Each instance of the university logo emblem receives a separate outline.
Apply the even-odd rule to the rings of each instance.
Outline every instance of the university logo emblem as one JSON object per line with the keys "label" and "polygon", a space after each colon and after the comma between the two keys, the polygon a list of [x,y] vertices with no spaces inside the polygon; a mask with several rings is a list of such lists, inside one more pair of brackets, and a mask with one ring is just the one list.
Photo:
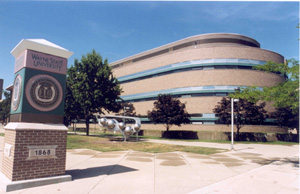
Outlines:
{"label": "university logo emblem", "polygon": [[12,99],[12,108],[15,112],[17,110],[20,103],[21,96],[22,90],[22,80],[21,75],[17,75],[14,82],[13,92]]}
{"label": "university logo emblem", "polygon": [[38,110],[43,111],[49,111],[53,110],[58,107],[62,100],[63,93],[62,88],[60,84],[54,77],[47,75],[39,75],[32,77],[27,84],[26,89],[26,95],[27,99],[31,106]]}

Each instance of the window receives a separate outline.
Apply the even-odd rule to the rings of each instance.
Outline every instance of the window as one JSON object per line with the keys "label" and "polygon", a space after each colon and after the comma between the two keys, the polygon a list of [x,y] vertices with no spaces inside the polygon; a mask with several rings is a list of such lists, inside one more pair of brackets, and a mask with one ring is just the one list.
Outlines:
{"label": "window", "polygon": [[207,59],[205,60],[187,61],[156,68],[124,76],[117,78],[120,83],[126,83],[139,80],[150,78],[156,76],[160,76],[168,74],[186,71],[200,70],[221,69],[252,69],[252,66],[259,64],[263,64],[267,62],[263,61],[262,61],[243,59]]}

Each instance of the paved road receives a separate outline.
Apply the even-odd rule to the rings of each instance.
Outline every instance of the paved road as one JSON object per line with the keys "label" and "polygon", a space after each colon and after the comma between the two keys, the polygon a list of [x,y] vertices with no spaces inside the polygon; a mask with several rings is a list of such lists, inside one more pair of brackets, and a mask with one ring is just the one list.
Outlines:
{"label": "paved road", "polygon": [[[188,193],[212,193],[271,194],[299,194],[299,146],[262,145],[258,144],[235,144],[235,151],[229,151],[208,156],[189,153],[178,152],[157,154],[146,153],[133,151],[101,152],[86,149],[68,150],[67,155],[66,173],[72,175],[74,181],[57,184],[9,192],[11,194],[20,193],[24,194],[41,193],[45,194],[64,193],[76,194],[101,193],[120,193],[124,194],[141,193],[149,194]],[[223,144],[191,142],[148,140],[153,142],[173,144],[223,148],[228,149],[231,145]],[[0,144],[3,145],[3,137],[0,137]]]}

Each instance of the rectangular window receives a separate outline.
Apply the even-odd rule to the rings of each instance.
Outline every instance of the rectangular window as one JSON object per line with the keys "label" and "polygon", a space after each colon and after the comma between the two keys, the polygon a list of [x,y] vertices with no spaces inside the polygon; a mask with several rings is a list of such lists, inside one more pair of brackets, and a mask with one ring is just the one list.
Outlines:
{"label": "rectangular window", "polygon": [[204,65],[203,70],[214,69],[214,66],[205,66]]}
{"label": "rectangular window", "polygon": [[202,125],[204,123],[202,122],[192,122],[193,125]]}

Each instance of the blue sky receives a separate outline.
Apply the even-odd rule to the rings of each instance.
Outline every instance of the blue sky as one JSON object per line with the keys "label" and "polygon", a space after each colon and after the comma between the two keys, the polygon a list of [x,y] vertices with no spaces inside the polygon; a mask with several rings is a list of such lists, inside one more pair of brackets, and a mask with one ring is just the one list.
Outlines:
{"label": "blue sky", "polygon": [[224,32],[229,33],[236,33],[248,36],[257,40],[263,49],[271,50],[283,55],[287,59],[294,58],[299,60],[299,29],[295,27],[299,24],[299,2],[214,2],[193,1],[171,2],[139,2],[135,1],[129,2],[112,2],[102,1],[98,2],[40,1],[11,1],[5,0],[0,2],[0,78],[4,79],[4,88],[13,83],[14,71],[14,58],[9,52],[23,39],[45,39],[69,50],[75,53],[69,58],[68,65],[74,64],[74,58],[78,58],[94,49],[110,62],[114,61],[169,43],[191,36],[199,34]]}

